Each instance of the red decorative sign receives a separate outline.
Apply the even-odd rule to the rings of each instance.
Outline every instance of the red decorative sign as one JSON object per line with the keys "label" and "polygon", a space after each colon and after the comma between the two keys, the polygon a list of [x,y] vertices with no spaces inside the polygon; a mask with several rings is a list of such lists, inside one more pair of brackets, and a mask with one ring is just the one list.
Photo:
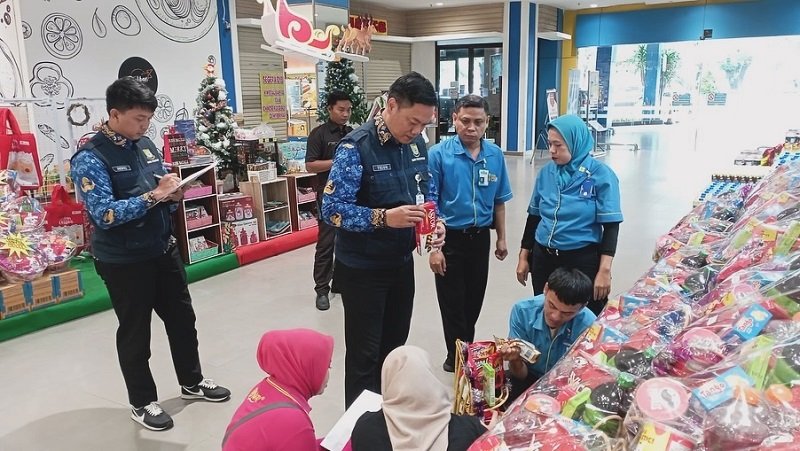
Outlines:
{"label": "red decorative sign", "polygon": [[[383,35],[388,35],[388,22],[383,19],[378,19],[372,18],[372,25],[374,25],[376,30],[374,34]],[[361,29],[363,25],[364,17],[366,16],[350,15],[349,18],[349,24],[351,28],[356,29]]]}

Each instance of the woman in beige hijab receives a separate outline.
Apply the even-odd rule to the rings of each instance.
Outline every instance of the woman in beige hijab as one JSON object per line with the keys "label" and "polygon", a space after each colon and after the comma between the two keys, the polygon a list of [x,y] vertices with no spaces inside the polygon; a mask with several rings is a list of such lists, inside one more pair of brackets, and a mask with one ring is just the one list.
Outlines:
{"label": "woman in beige hijab", "polygon": [[486,429],[476,417],[451,415],[450,390],[438,380],[432,369],[428,353],[420,348],[413,346],[402,346],[389,353],[383,364],[381,385],[383,396],[382,410],[377,412],[366,412],[357,422],[354,428],[351,441],[353,451],[465,451]]}

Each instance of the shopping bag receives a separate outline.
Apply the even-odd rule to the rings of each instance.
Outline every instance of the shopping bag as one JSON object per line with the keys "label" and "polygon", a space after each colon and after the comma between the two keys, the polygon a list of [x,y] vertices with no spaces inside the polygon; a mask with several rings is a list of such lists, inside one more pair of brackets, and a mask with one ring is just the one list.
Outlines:
{"label": "shopping bag", "polygon": [[42,172],[40,166],[35,137],[33,133],[23,133],[12,111],[7,108],[0,108],[0,169],[11,169],[17,172],[16,181],[22,189],[36,189],[42,185]]}
{"label": "shopping bag", "polygon": [[52,202],[45,206],[46,213],[45,220],[45,229],[49,231],[53,230],[62,232],[76,244],[79,252],[84,249],[88,239],[88,235],[86,229],[86,217],[84,213],[84,203],[76,202],[61,184],[56,184],[52,194]]}

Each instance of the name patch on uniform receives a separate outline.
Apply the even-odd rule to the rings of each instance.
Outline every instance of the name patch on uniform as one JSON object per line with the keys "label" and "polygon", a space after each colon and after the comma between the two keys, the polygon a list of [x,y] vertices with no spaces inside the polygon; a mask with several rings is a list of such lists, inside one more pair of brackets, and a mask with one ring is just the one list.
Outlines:
{"label": "name patch on uniform", "polygon": [[373,165],[372,168],[374,172],[378,172],[387,171],[391,170],[392,168],[391,164],[380,164],[378,165]]}
{"label": "name patch on uniform", "polygon": [[113,166],[112,169],[115,172],[124,172],[131,171],[131,167],[128,165],[122,165],[118,166]]}

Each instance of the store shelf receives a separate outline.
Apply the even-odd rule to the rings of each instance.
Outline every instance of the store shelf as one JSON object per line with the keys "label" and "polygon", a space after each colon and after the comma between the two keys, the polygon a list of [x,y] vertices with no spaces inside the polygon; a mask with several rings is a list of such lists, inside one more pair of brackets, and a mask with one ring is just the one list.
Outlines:
{"label": "store shelf", "polygon": [[221,224],[218,222],[212,222],[214,223],[208,225],[196,228],[188,229],[187,232],[190,233],[196,232],[215,227],[217,227]]}
{"label": "store shelf", "polygon": [[182,200],[186,201],[190,201],[201,200],[208,198],[216,197],[218,193],[213,192],[210,194],[194,197],[186,197]]}
{"label": "store shelf", "polygon": [[264,210],[265,213],[268,213],[285,209],[287,209],[290,207],[287,205],[282,205],[284,206],[276,207]]}
{"label": "store shelf", "polygon": [[316,202],[316,197],[315,199],[305,200],[307,201],[302,201],[298,202],[298,205],[302,205],[311,203]]}

